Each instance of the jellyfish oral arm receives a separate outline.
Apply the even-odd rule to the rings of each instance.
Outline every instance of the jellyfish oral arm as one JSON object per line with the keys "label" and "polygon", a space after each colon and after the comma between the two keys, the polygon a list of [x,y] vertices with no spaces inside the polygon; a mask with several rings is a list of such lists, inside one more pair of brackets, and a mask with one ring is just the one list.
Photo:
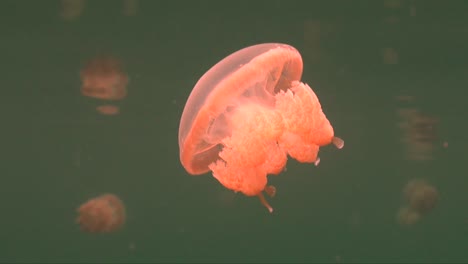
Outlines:
{"label": "jellyfish oral arm", "polygon": [[344,147],[344,140],[340,139],[342,138],[337,137],[333,137],[332,142],[336,147],[336,148],[341,149]]}

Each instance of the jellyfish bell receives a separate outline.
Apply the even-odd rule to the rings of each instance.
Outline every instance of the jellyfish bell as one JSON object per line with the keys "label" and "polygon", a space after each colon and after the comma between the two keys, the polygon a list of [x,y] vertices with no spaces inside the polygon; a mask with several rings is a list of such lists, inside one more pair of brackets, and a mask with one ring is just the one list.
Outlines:
{"label": "jellyfish bell", "polygon": [[115,57],[106,55],[102,55],[93,58],[86,63],[85,67],[81,70],[80,74],[82,81],[81,92],[86,96],[108,100],[120,100],[126,97],[127,93],[126,86],[128,83],[128,77],[123,69],[122,63]]}
{"label": "jellyfish bell", "polygon": [[424,187],[415,191],[411,197],[411,199],[409,202],[410,206],[415,209],[422,214],[426,214],[434,209],[437,203],[438,199],[438,191],[432,186],[424,186]]}
{"label": "jellyfish bell", "polygon": [[92,58],[88,61],[80,72],[81,82],[82,80],[81,93],[85,96],[93,99],[98,102],[97,111],[103,114],[112,115],[119,113],[118,102],[124,99],[127,95],[127,87],[129,80],[128,76],[124,70],[121,61],[114,57],[109,55],[101,55]]}
{"label": "jellyfish bell", "polygon": [[93,233],[107,233],[116,231],[124,225],[126,218],[125,206],[121,200],[116,196],[112,194],[104,194],[89,200],[83,204],[77,209],[78,215],[76,222],[84,232]]}
{"label": "jellyfish bell", "polygon": [[180,160],[187,172],[193,175],[199,175],[211,171],[213,175],[223,186],[236,192],[241,192],[248,196],[258,196],[265,207],[272,213],[272,209],[262,194],[264,190],[268,195],[276,193],[276,188],[267,184],[267,175],[278,174],[285,168],[288,155],[301,162],[318,164],[318,155],[319,147],[332,143],[339,148],[343,147],[344,141],[334,136],[334,130],[321,108],[318,98],[308,85],[300,82],[303,66],[301,56],[297,50],[291,46],[277,43],[266,43],[245,48],[230,55],[215,65],[201,77],[193,89],[186,103],[179,126],[179,136]]}

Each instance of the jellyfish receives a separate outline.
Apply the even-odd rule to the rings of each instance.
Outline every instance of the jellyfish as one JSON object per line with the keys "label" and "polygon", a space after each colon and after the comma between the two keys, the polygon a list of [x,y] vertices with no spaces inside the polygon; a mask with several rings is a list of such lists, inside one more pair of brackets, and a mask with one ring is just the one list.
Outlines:
{"label": "jellyfish", "polygon": [[438,123],[438,119],[411,105],[415,100],[413,96],[407,95],[401,95],[396,98],[402,105],[397,111],[399,118],[398,126],[402,133],[402,142],[405,148],[407,159],[415,161],[424,161],[433,159],[436,148],[435,142],[438,138],[436,128]]}
{"label": "jellyfish", "polygon": [[81,70],[80,74],[82,82],[81,93],[85,96],[93,98],[103,102],[102,104],[97,106],[96,109],[100,113],[108,115],[114,115],[119,113],[119,107],[115,105],[115,102],[122,100],[127,96],[127,87],[129,79],[123,68],[122,64],[119,60],[112,56],[106,55],[107,56],[102,55],[93,58],[86,63],[85,67]]}
{"label": "jellyfish", "polygon": [[[70,21],[79,18],[82,14],[85,8],[86,4],[86,0],[61,0],[61,6],[59,14],[62,19]],[[139,7],[139,0],[123,0],[123,16],[134,16],[138,13]]]}
{"label": "jellyfish", "polygon": [[403,196],[405,203],[399,210],[397,216],[397,220],[400,224],[405,225],[412,225],[418,222],[426,215],[434,209],[437,203],[439,196],[437,189],[429,184],[428,182],[422,179],[413,179],[407,183],[403,189]]}
{"label": "jellyfish", "polygon": [[104,194],[89,200],[78,208],[77,211],[79,215],[76,221],[80,226],[83,231],[91,233],[106,233],[113,232],[119,229],[124,225],[126,217],[125,208],[121,200],[116,196],[112,194]]}
{"label": "jellyfish", "polygon": [[429,213],[436,205],[439,197],[437,189],[422,179],[414,179],[408,182],[403,191],[404,197],[410,208],[411,208],[423,215]]}
{"label": "jellyfish", "polygon": [[134,16],[138,13],[139,7],[139,0],[123,0],[123,14],[126,16]]}
{"label": "jellyfish", "polygon": [[318,163],[318,148],[332,143],[339,149],[344,146],[344,140],[334,136],[334,129],[323,112],[319,100],[313,90],[306,84],[300,81],[303,67],[301,55],[294,47],[285,44],[267,43],[247,47],[230,55],[215,65],[200,78],[190,94],[181,117],[178,136],[181,164],[190,175],[200,175],[211,171],[213,176],[225,187],[236,192],[240,192],[247,196],[257,196],[270,213],[274,210],[266,200],[263,193],[273,197],[277,189],[267,183],[267,176],[280,174],[285,167],[289,156],[303,163]]}
{"label": "jellyfish", "polygon": [[85,8],[85,4],[86,4],[85,0],[61,0],[61,7],[59,13],[60,17],[65,20],[69,21],[74,20],[80,17],[82,14]]}

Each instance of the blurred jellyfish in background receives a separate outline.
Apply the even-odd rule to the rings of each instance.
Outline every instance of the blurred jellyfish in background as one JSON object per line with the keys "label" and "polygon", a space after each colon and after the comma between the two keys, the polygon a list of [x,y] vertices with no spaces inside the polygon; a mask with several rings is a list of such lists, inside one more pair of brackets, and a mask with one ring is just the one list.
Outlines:
{"label": "blurred jellyfish in background", "polygon": [[384,0],[383,3],[384,13],[385,15],[383,19],[385,24],[388,25],[394,26],[400,23],[402,13],[407,13],[405,12],[401,12],[404,7],[403,1],[401,0]]}
{"label": "blurred jellyfish in background", "polygon": [[425,216],[434,209],[439,199],[439,194],[436,188],[432,186],[426,181],[422,179],[413,179],[407,183],[403,190],[403,197],[405,202],[403,206],[399,209],[397,216],[397,221],[402,225],[412,225],[418,222],[421,218]]}
{"label": "blurred jellyfish in background", "polygon": [[432,186],[423,179],[414,179],[409,181],[405,187],[403,193],[405,200],[409,206],[422,214],[426,214],[430,212],[436,205],[438,200],[438,191]]}
{"label": "blurred jellyfish in background", "polygon": [[109,115],[119,114],[120,110],[116,103],[127,96],[127,87],[129,80],[128,76],[124,70],[122,63],[116,57],[106,55],[104,56],[98,56],[91,59],[86,63],[80,74],[82,83],[81,92],[84,96],[93,98],[99,100],[99,104],[95,109],[102,114]]}
{"label": "blurred jellyfish in background", "polygon": [[386,64],[398,64],[399,60],[399,54],[396,48],[390,47],[386,47],[382,49],[383,63]]}
{"label": "blurred jellyfish in background", "polygon": [[[402,13],[403,6],[401,0],[383,0],[383,15],[384,30],[389,31],[398,31],[402,17],[403,11]],[[400,55],[398,46],[398,42],[390,38],[385,45],[381,50],[382,54],[382,60],[383,64],[388,65],[395,65],[399,64],[400,59]]]}
{"label": "blurred jellyfish in background", "polygon": [[123,15],[129,17],[134,16],[138,13],[139,5],[139,0],[123,0]]}
{"label": "blurred jellyfish in background", "polygon": [[401,105],[397,110],[398,122],[398,127],[402,135],[400,140],[403,144],[406,159],[414,161],[421,161],[432,160],[434,157],[434,152],[436,147],[435,143],[438,139],[436,132],[436,127],[438,123],[438,119],[429,115],[412,105],[414,101],[414,96],[403,95],[396,98],[398,103]]}
{"label": "blurred jellyfish in background", "polygon": [[[63,20],[70,21],[78,19],[82,14],[85,8],[86,4],[86,0],[60,0],[60,4],[59,15]],[[123,15],[129,17],[134,16],[138,13],[139,7],[139,0],[122,0],[122,11]],[[119,1],[113,1],[116,5]]]}
{"label": "blurred jellyfish in background", "polygon": [[121,200],[116,196],[112,194],[104,194],[89,200],[80,206],[77,210],[79,215],[76,221],[79,224],[82,231],[90,233],[108,233],[117,231],[124,225],[126,218],[126,212],[125,207]]}
{"label": "blurred jellyfish in background", "polygon": [[85,0],[61,0],[60,2],[60,6],[59,15],[63,20],[70,21],[77,19],[80,17],[85,7]]}

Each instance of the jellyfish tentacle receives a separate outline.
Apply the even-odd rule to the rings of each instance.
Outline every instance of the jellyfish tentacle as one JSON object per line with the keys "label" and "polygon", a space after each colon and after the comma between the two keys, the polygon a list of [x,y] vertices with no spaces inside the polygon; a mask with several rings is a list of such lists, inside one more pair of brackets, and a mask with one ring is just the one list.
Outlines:
{"label": "jellyfish tentacle", "polygon": [[332,142],[336,147],[336,148],[341,149],[344,147],[344,140],[338,137],[333,137]]}
{"label": "jellyfish tentacle", "polygon": [[[273,208],[271,206],[265,198],[262,192],[260,192],[257,196],[259,197],[260,201],[268,210],[271,214],[273,212]],[[269,185],[265,187],[264,191],[268,196],[273,197],[275,196],[276,192],[276,187],[273,186],[273,185]]]}
{"label": "jellyfish tentacle", "polygon": [[271,206],[265,198],[262,192],[260,192],[257,196],[259,197],[260,201],[262,204],[263,205],[267,208],[270,213],[271,213],[273,212],[273,208]]}
{"label": "jellyfish tentacle", "polygon": [[317,156],[316,160],[314,161],[314,165],[317,166],[319,165],[320,161],[320,157]]}

